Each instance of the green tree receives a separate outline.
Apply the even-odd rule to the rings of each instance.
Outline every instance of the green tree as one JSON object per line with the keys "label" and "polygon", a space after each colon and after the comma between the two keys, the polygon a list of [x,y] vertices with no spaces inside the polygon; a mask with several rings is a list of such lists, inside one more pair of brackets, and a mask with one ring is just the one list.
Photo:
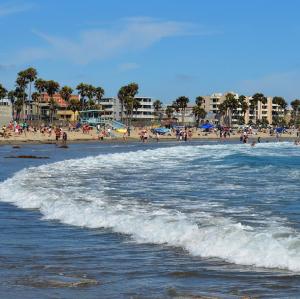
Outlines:
{"label": "green tree", "polygon": [[174,110],[172,106],[167,106],[165,112],[165,113],[169,119],[171,118],[174,112]]}
{"label": "green tree", "polygon": [[71,98],[68,104],[68,109],[69,109],[73,112],[74,116],[74,121],[75,119],[75,115],[77,111],[78,113],[79,109],[80,111],[81,105],[80,101],[74,98]]}
{"label": "green tree", "polygon": [[53,118],[58,106],[56,102],[53,97],[55,93],[57,93],[59,90],[60,86],[58,82],[51,80],[47,81],[46,80],[46,85],[45,87],[46,91],[50,98],[49,102],[50,118],[52,124],[53,122]]}
{"label": "green tree", "polygon": [[179,109],[179,110],[181,113],[181,120],[183,126],[184,124],[185,112],[187,107],[188,101],[189,103],[189,98],[185,96],[182,96],[178,97],[175,101],[175,105],[174,110]]}
{"label": "green tree", "polygon": [[[25,109],[24,111],[26,99],[27,95],[25,91],[28,84],[27,73],[24,71],[20,71],[16,80],[16,88],[18,88],[18,94],[19,96],[22,92],[23,97],[22,100],[22,107],[21,111],[23,116],[23,120],[24,122],[26,118],[25,115]],[[22,99],[18,98],[19,102]]]}
{"label": "green tree", "polygon": [[160,100],[156,100],[153,102],[153,106],[155,115],[159,117],[160,120],[162,118],[160,117],[161,115],[160,111],[162,108],[162,102]]}
{"label": "green tree", "polygon": [[129,84],[121,87],[118,93],[118,97],[120,102],[121,110],[121,121],[123,121],[123,120],[124,106],[126,110],[127,120],[127,125],[130,125],[131,119],[133,114],[133,110],[134,98],[138,92],[139,87],[137,83],[131,83]]}
{"label": "green tree", "polygon": [[296,126],[298,122],[299,115],[300,105],[300,101],[299,99],[295,99],[295,100],[291,102],[291,106],[293,110],[293,117],[294,125]]}
{"label": "green tree", "polygon": [[24,71],[27,81],[29,84],[29,101],[31,101],[31,95],[32,83],[36,80],[37,76],[37,70],[35,68],[31,67],[30,67],[25,70]]}
{"label": "green tree", "polygon": [[80,99],[81,109],[83,110],[85,106],[87,94],[88,94],[89,85],[84,83],[79,83],[81,84],[77,85],[76,89],[78,90],[78,95],[79,93]]}
{"label": "green tree", "polygon": [[96,87],[94,92],[95,94],[95,99],[99,102],[100,102],[105,93],[104,89],[103,88],[99,86],[100,87]]}
{"label": "green tree", "polygon": [[67,107],[68,107],[71,96],[72,96],[73,90],[71,87],[67,86],[63,86],[60,90],[59,93],[61,97],[64,101],[66,105],[64,110],[66,111]]}
{"label": "green tree", "polygon": [[233,112],[237,110],[239,106],[239,101],[234,94],[230,93],[227,93],[225,96],[225,101],[223,102],[225,110],[226,111],[225,114],[226,115],[228,119],[227,123],[230,128],[232,125],[232,118]]}
{"label": "green tree", "polygon": [[195,116],[197,123],[197,127],[198,127],[200,123],[200,119],[205,119],[205,118],[207,114],[207,113],[204,108],[203,108],[199,105],[197,105],[193,107],[193,113]]}
{"label": "green tree", "polygon": [[245,124],[245,117],[247,110],[248,112],[249,107],[248,103],[246,101],[246,96],[242,95],[240,95],[238,100],[239,102],[239,106],[241,109],[243,121],[240,117],[239,120],[239,124],[241,125]]}
{"label": "green tree", "polygon": [[64,86],[60,89],[59,93],[61,97],[66,103],[68,105],[69,102],[72,95],[73,89],[71,87],[67,86]]}
{"label": "green tree", "polygon": [[37,101],[38,122],[39,120],[40,122],[40,103],[43,102],[44,102],[44,95],[46,91],[46,82],[44,79],[40,78],[39,78],[35,80],[34,86],[36,90],[37,90],[40,95],[40,97]]}
{"label": "green tree", "polygon": [[257,106],[259,102],[263,104],[265,104],[267,103],[267,99],[264,95],[263,93],[255,93],[250,100],[250,107],[251,109],[254,113],[255,123],[257,123]]}
{"label": "green tree", "polygon": [[198,98],[197,96],[195,102],[197,106],[202,106],[204,103],[204,98],[202,96],[198,96]]}
{"label": "green tree", "polygon": [[37,113],[39,116],[39,100],[41,96],[39,92],[33,92],[31,96],[32,101],[36,104],[37,108]]}

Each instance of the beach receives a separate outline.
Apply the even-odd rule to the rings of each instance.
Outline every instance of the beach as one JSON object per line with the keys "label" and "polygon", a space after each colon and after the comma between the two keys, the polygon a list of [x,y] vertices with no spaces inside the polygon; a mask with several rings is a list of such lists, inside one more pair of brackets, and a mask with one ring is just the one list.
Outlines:
{"label": "beach", "polygon": [[[95,128],[94,128],[87,133],[83,133],[82,130],[72,131],[68,131],[68,128],[62,128],[62,131],[67,133],[69,143],[88,142],[130,142],[141,141],[141,132],[145,130],[144,128],[135,128],[131,130],[130,135],[124,138],[124,134],[113,131],[111,136],[105,136],[101,140]],[[55,143],[62,144],[62,138],[60,137],[57,143],[54,129],[51,134],[38,132],[28,131],[18,134],[10,131],[8,139],[0,136],[0,144],[40,144]],[[192,137],[187,139],[189,141],[200,140],[210,140],[221,141],[240,140],[241,133],[235,132],[226,138],[219,138],[219,132],[203,132],[203,130],[192,128]],[[279,139],[275,134],[272,136],[266,132],[257,132],[249,135],[249,141],[257,141],[260,136],[260,139],[265,141],[294,140],[298,138],[296,132],[280,134]],[[169,133],[171,134],[159,135],[157,141],[157,135],[151,132],[151,128],[146,128],[149,135],[148,142],[156,142],[177,140],[175,132]]]}
{"label": "beach", "polygon": [[[292,142],[262,143],[255,147],[233,140],[227,143],[211,140],[196,140],[188,143],[171,140],[159,143],[123,142],[106,143],[94,142],[70,144],[68,149],[62,149],[50,144],[31,145],[26,143],[18,149],[8,145],[0,146],[0,222],[2,228],[0,254],[0,295],[6,298],[75,298],[191,298],[212,297],[216,298],[269,297],[297,297],[300,291],[298,281],[300,266],[299,262],[300,249],[298,244],[300,227],[299,179],[300,151]],[[21,159],[5,159],[12,155],[25,155],[48,156],[47,160]]]}

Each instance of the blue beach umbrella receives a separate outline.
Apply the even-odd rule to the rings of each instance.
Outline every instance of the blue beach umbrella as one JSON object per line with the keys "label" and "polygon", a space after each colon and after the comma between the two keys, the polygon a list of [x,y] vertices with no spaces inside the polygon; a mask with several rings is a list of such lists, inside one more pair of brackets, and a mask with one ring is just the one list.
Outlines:
{"label": "blue beach umbrella", "polygon": [[209,123],[205,124],[204,124],[199,127],[202,129],[209,129],[214,128],[214,125],[213,125]]}

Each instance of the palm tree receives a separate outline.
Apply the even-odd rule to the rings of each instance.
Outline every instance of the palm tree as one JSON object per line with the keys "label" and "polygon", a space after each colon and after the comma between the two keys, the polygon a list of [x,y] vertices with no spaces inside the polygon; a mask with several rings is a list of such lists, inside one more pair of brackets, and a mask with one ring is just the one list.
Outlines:
{"label": "palm tree", "polygon": [[204,102],[204,98],[202,96],[198,96],[198,98],[197,96],[195,102],[197,106],[202,106],[202,105]]}
{"label": "palm tree", "polygon": [[25,113],[24,109],[26,96],[27,96],[25,92],[26,88],[28,84],[28,82],[27,75],[25,71],[20,71],[16,80],[16,86],[19,90],[19,96],[22,91],[23,98],[22,99],[22,108],[21,110],[23,115],[23,119],[25,122]]}
{"label": "palm tree", "polygon": [[225,116],[226,114],[228,117],[228,126],[231,127],[232,123],[232,118],[233,112],[237,110],[239,106],[239,101],[234,94],[230,93],[227,93],[225,97],[226,98],[224,102],[223,101],[224,106],[224,110],[225,108],[226,110]]}
{"label": "palm tree", "polygon": [[248,112],[249,107],[248,103],[246,101],[246,96],[242,95],[240,95],[238,99],[239,105],[239,106],[241,109],[242,115],[239,120],[240,125],[245,123],[245,117],[247,110]]}
{"label": "palm tree", "polygon": [[172,106],[167,106],[165,112],[165,113],[169,119],[172,117],[174,110]]}
{"label": "palm tree", "polygon": [[[272,103],[273,103],[278,105],[281,110],[281,113],[282,111],[285,116],[286,112],[286,109],[288,105],[284,98],[279,96],[275,96],[274,98],[273,96]],[[278,110],[277,112],[276,110],[276,114],[279,116]]]}
{"label": "palm tree", "polygon": [[37,78],[34,84],[35,89],[39,92],[40,96],[40,97],[37,101],[38,120],[39,122],[40,120],[40,102],[43,101],[44,101],[44,94],[46,90],[46,81],[41,78]]}
{"label": "palm tree", "polygon": [[64,101],[66,105],[64,110],[66,111],[67,107],[69,104],[70,99],[72,95],[73,89],[71,87],[67,86],[63,86],[60,90],[59,92],[61,97]]}
{"label": "palm tree", "polygon": [[58,92],[60,86],[59,83],[52,80],[50,80],[46,82],[46,86],[45,87],[46,91],[50,98],[49,105],[49,109],[51,113],[50,116],[51,114],[50,120],[51,118],[51,124],[53,121],[54,114],[57,108],[57,104],[53,97],[56,92]]}
{"label": "palm tree", "polygon": [[96,87],[94,91],[95,99],[99,102],[100,102],[105,93],[104,89],[103,88],[99,86],[100,87]]}
{"label": "palm tree", "polygon": [[68,109],[69,109],[73,112],[74,116],[74,121],[75,119],[75,115],[78,110],[79,112],[79,110],[81,106],[81,105],[80,101],[74,98],[71,98],[68,104]]}
{"label": "palm tree", "polygon": [[175,102],[177,109],[180,109],[181,113],[182,121],[182,125],[184,124],[184,120],[186,108],[189,101],[189,98],[185,96],[181,96],[177,98]]}
{"label": "palm tree", "polygon": [[58,107],[59,107],[57,103],[53,97],[51,97],[49,101],[49,106],[50,116],[51,124],[53,123],[54,115]]}
{"label": "palm tree", "polygon": [[207,113],[204,108],[203,108],[199,105],[193,107],[193,113],[195,116],[197,123],[197,127],[199,126],[200,120],[200,119],[204,119],[206,117]]}
{"label": "palm tree", "polygon": [[121,114],[121,122],[123,122],[124,106],[124,105],[126,98],[126,86],[122,86],[119,90],[118,94],[119,104],[120,102]]}
{"label": "palm tree", "polygon": [[220,116],[220,124],[224,122],[224,118],[226,115],[227,111],[227,107],[224,102],[218,105],[218,113]]}
{"label": "palm tree", "polygon": [[160,112],[158,111],[160,111],[162,107],[162,102],[160,100],[156,100],[153,102],[154,112],[157,116],[162,115],[158,113]]}
{"label": "palm tree", "polygon": [[24,90],[24,89],[17,86],[14,92],[14,96],[16,100],[15,101],[14,105],[16,110],[16,118],[19,122],[20,118],[20,113],[24,111],[24,100],[27,96],[27,95]]}
{"label": "palm tree", "polygon": [[86,99],[85,98],[87,97],[88,89],[88,85],[84,83],[79,83],[81,84],[77,85],[76,89],[78,90],[78,93],[80,96],[81,109],[83,110],[84,108]]}
{"label": "palm tree", "polygon": [[59,92],[61,97],[66,103],[67,104],[68,104],[70,99],[72,95],[73,89],[71,87],[67,86],[63,86],[60,90]]}
{"label": "palm tree", "polygon": [[25,70],[24,71],[26,78],[29,84],[29,99],[28,99],[30,102],[31,98],[31,92],[32,82],[34,82],[36,80],[37,76],[37,72],[35,68],[29,67],[31,68],[29,68]]}
{"label": "palm tree", "polygon": [[293,110],[294,122],[295,127],[296,125],[298,120],[298,116],[300,108],[300,101],[299,99],[295,99],[295,100],[291,102],[291,106]]}
{"label": "palm tree", "polygon": [[[38,108],[39,110],[39,104],[38,106],[39,100],[41,96],[39,92],[33,92],[31,96],[31,100],[32,99],[34,103],[37,103],[37,111],[39,111]],[[38,113],[39,116],[39,112]]]}
{"label": "palm tree", "polygon": [[250,101],[250,105],[251,109],[254,111],[255,121],[256,124],[257,120],[257,106],[260,101],[262,104],[266,104],[267,102],[267,98],[263,95],[265,94],[259,93],[255,93],[252,97],[252,99]]}
{"label": "palm tree", "polygon": [[139,87],[137,83],[131,83],[129,84],[121,87],[118,93],[118,97],[120,102],[121,108],[121,121],[123,121],[124,105],[126,109],[127,119],[127,125],[129,125],[130,121],[130,114],[132,117],[133,108],[134,98],[138,92]]}
{"label": "palm tree", "polygon": [[[141,104],[139,99],[133,98],[132,108],[134,109],[131,109],[136,111],[134,112],[137,114],[138,109],[141,107]],[[133,111],[132,112],[133,115],[133,112]],[[132,116],[134,115],[131,116],[134,117]]]}

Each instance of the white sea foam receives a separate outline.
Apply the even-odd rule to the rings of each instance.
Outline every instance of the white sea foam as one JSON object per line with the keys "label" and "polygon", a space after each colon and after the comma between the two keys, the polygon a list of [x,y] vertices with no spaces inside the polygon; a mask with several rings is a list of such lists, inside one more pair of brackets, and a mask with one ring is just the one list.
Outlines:
{"label": "white sea foam", "polygon": [[[220,159],[234,153],[245,152],[250,153],[254,149],[247,148],[243,145],[208,145],[189,147],[174,147],[134,152],[103,155],[81,159],[74,159],[22,170],[9,179],[0,184],[0,200],[13,203],[19,207],[39,209],[45,219],[54,219],[67,224],[91,228],[109,228],[116,232],[128,235],[137,242],[144,242],[179,247],[184,249],[190,254],[205,257],[217,257],[233,263],[262,267],[287,269],[296,272],[300,272],[300,237],[299,233],[273,219],[274,223],[261,227],[245,225],[231,218],[219,215],[223,208],[217,215],[219,203],[201,201],[198,206],[193,206],[194,212],[185,213],[183,208],[188,208],[188,202],[184,203],[180,198],[171,200],[167,204],[163,202],[145,202],[131,196],[122,196],[122,190],[126,193],[127,184],[117,187],[118,180],[130,177],[130,171],[141,173],[141,181],[136,185],[151,191],[148,185],[147,176],[164,169],[166,172],[179,170],[188,161],[192,162],[196,159]],[[257,155],[262,154],[271,146],[267,144],[257,147]],[[272,147],[289,148],[288,144],[273,144]],[[113,196],[107,192],[117,189],[121,194]],[[174,186],[170,186],[169,192],[172,192]],[[237,212],[241,209],[237,208],[233,212]]]}

